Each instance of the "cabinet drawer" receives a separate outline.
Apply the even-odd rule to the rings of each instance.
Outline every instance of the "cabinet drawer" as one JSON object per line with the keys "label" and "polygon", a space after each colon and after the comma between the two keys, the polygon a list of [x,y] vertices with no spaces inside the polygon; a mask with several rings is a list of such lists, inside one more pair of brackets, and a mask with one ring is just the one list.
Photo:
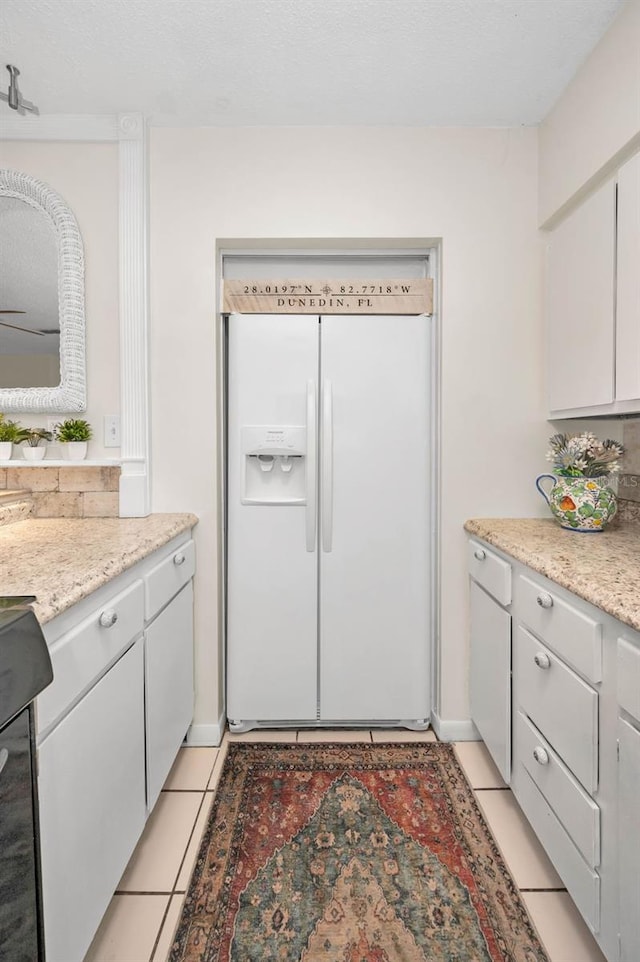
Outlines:
{"label": "cabinet drawer", "polygon": [[523,628],[518,626],[514,658],[516,669],[516,704],[534,723],[589,793],[593,794],[597,787],[598,759],[598,694],[556,656]]}
{"label": "cabinet drawer", "polygon": [[145,621],[151,620],[178,592],[193,576],[195,571],[195,546],[192,539],[176,549],[148,573],[145,579]]}
{"label": "cabinet drawer", "polygon": [[519,617],[526,626],[573,667],[590,681],[596,683],[602,680],[602,624],[565,601],[558,595],[524,576],[520,576],[518,586],[518,607]]}
{"label": "cabinet drawer", "polygon": [[640,644],[635,644],[627,639],[619,638],[617,644],[617,692],[618,702],[621,708],[640,722]]}
{"label": "cabinet drawer", "polygon": [[65,634],[51,646],[50,653],[54,675],[53,683],[40,694],[36,701],[37,730],[40,735],[73,706],[77,701],[106,670],[143,629],[143,581],[137,581],[96,610],[76,627]]}
{"label": "cabinet drawer", "polygon": [[540,733],[522,713],[518,711],[516,719],[516,748],[517,758],[524,766],[570,837],[585,859],[593,868],[598,866],[600,859],[600,811],[598,806],[584,791],[553,749]]}
{"label": "cabinet drawer", "polygon": [[559,821],[525,769],[518,773],[518,802],[583,917],[594,933],[598,932],[600,924],[600,877],[585,862]]}
{"label": "cabinet drawer", "polygon": [[501,604],[505,606],[510,605],[512,592],[511,565],[485,547],[474,540],[470,540],[468,544],[468,568],[470,576],[478,583]]}

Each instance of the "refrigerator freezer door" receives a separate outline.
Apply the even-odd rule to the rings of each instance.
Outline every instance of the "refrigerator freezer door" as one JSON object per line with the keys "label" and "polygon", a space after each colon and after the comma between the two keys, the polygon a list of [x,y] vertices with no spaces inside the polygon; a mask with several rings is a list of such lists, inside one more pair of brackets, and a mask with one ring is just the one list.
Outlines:
{"label": "refrigerator freezer door", "polygon": [[[430,320],[424,316],[333,316],[321,317],[321,384],[331,381],[332,399],[323,398],[323,435],[321,439],[321,460],[332,443],[332,519],[321,518],[324,542],[331,549],[320,553],[320,717],[324,720],[406,720],[430,717],[429,572],[429,370]],[[320,476],[325,480],[325,466],[321,463]],[[331,417],[331,438],[326,432]]]}
{"label": "refrigerator freezer door", "polygon": [[[232,720],[315,720],[317,709],[317,554],[307,551],[306,497],[295,503],[243,503],[243,429],[247,426],[307,426],[308,381],[317,383],[318,371],[319,328],[317,316],[232,315],[229,322],[228,466],[227,653],[227,715]],[[252,482],[272,487],[276,470],[278,483],[288,484],[302,466],[297,462],[290,475],[274,465],[272,471],[259,472]],[[315,456],[302,458],[305,471],[310,460],[315,465]],[[305,483],[299,490],[303,493],[311,488]]]}

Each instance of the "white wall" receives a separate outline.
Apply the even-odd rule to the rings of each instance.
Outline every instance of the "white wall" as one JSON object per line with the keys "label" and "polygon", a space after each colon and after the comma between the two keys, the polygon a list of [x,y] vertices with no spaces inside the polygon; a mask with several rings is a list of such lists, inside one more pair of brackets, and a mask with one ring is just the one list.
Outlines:
{"label": "white wall", "polygon": [[540,181],[539,222],[543,225],[578,192],[588,188],[591,181],[598,178],[614,167],[622,155],[640,148],[640,0],[630,0],[585,62],[540,127]]}
{"label": "white wall", "polygon": [[441,718],[468,719],[466,584],[463,523],[467,517],[546,514],[545,506],[533,487],[536,475],[544,471],[548,425],[543,421],[540,265],[540,244],[537,231],[537,131],[530,129],[502,130],[386,128],[300,128],[158,129],[151,130],[151,342],[153,511],[190,509],[199,514],[196,632],[197,724],[216,722],[220,709],[216,546],[220,535],[216,496],[216,430],[215,251],[217,238],[442,238],[442,525]]}
{"label": "white wall", "polygon": [[[118,178],[118,144],[62,143],[18,141],[0,142],[0,166],[18,170],[42,181],[61,195],[75,215],[83,241],[85,260],[85,289],[87,372],[87,411],[83,415],[94,427],[94,438],[90,443],[89,458],[119,457],[119,448],[103,448],[103,415],[120,413],[119,380],[118,213],[119,209]],[[24,425],[46,425],[47,415],[14,415]]]}

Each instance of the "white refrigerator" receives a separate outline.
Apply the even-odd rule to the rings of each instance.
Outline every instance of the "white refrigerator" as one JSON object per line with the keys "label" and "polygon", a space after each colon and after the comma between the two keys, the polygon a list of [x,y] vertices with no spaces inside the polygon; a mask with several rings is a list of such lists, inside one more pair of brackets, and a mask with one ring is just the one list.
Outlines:
{"label": "white refrigerator", "polygon": [[430,365],[431,319],[426,316],[390,316],[230,315],[228,325],[227,520],[227,715],[233,731],[263,725],[386,724],[426,727],[430,714]]}

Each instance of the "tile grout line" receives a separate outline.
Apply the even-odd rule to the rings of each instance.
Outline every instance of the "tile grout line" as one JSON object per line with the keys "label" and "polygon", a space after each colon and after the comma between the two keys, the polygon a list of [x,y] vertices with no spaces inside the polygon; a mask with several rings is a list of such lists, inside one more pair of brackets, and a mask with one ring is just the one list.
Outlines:
{"label": "tile grout line", "polygon": [[564,887],[551,887],[547,888],[533,887],[526,888],[524,887],[519,889],[520,892],[567,892],[567,889]]}
{"label": "tile grout line", "polygon": [[[175,877],[173,886],[171,892],[161,894],[168,894],[168,901],[154,941],[148,962],[152,962],[163,932],[164,927],[171,905],[174,895],[181,895],[186,896],[186,890],[183,892],[178,892],[176,888],[178,880],[188,852],[202,808],[206,800],[208,786],[218,757],[217,754],[211,769],[207,776],[205,788],[202,792],[201,801],[179,866]],[[171,789],[167,792],[187,792],[192,790],[186,789]],[[144,895],[153,893],[139,893]]]}
{"label": "tile grout line", "polygon": [[170,893],[154,942],[149,957],[148,962],[152,962],[163,931],[164,926],[171,904],[173,896]]}

